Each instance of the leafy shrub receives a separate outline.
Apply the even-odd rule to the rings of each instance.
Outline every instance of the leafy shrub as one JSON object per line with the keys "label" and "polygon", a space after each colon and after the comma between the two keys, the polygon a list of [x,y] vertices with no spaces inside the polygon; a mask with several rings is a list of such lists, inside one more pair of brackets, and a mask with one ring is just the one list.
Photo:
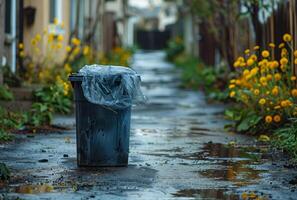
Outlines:
{"label": "leafy shrub", "polygon": [[[285,43],[281,43],[279,47],[281,54],[279,60],[274,57],[272,52],[275,52],[275,44],[269,43],[269,50],[259,51],[260,46],[256,46],[251,50],[245,50],[245,57],[240,57],[235,61],[234,66],[236,70],[235,78],[230,80],[229,89],[229,93],[230,97],[236,100],[240,104],[241,113],[252,113],[252,117],[257,119],[243,128],[238,129],[243,131],[252,130],[250,131],[264,130],[271,130],[282,126],[288,119],[297,115],[297,108],[295,105],[297,96],[296,81],[296,76],[293,75],[291,70],[294,65],[291,61],[291,56],[295,57],[295,63],[297,63],[297,51],[293,52],[290,52],[292,47],[292,38],[289,34],[285,34],[283,39]],[[250,115],[239,115],[243,117],[237,121],[237,126],[241,126],[242,123],[249,120]]]}
{"label": "leafy shrub", "polygon": [[20,128],[25,120],[24,116],[21,114],[8,111],[5,109],[1,107],[0,108],[0,130],[4,131],[8,131],[13,129]]}
{"label": "leafy shrub", "polygon": [[4,84],[7,84],[8,86],[19,87],[22,85],[21,82],[22,81],[20,77],[19,77],[17,73],[14,73],[12,72],[10,67],[8,66],[3,66],[2,70],[3,76],[3,80]]}
{"label": "leafy shrub", "polygon": [[42,89],[38,90],[35,92],[36,100],[38,103],[45,104],[50,108],[51,112],[66,114],[70,112],[71,106],[71,101],[69,96],[70,96],[67,91],[69,91],[69,87],[70,87],[68,83],[63,83],[63,85],[57,84],[53,84],[48,86],[44,86]]}
{"label": "leafy shrub", "polygon": [[294,157],[295,160],[297,160],[297,120],[295,119],[293,119],[289,121],[291,122],[282,127],[275,131],[274,136],[275,136],[274,145],[276,145],[278,147],[283,149]]}
{"label": "leafy shrub", "polygon": [[180,55],[184,51],[184,47],[183,40],[179,37],[175,37],[175,38],[170,40],[168,43],[168,45],[166,49],[166,54],[167,58],[169,61],[173,61],[174,60],[176,56]]}
{"label": "leafy shrub", "polygon": [[223,68],[218,68],[210,67],[205,65],[198,59],[194,57],[183,54],[181,54],[174,59],[175,65],[181,69],[182,75],[182,81],[183,87],[197,89],[203,89],[206,93],[209,98],[215,99],[224,100],[229,94],[221,91],[225,91],[225,83],[226,77]]}
{"label": "leafy shrub", "polygon": [[3,100],[10,101],[14,99],[13,93],[12,93],[7,85],[0,85],[0,100]]}

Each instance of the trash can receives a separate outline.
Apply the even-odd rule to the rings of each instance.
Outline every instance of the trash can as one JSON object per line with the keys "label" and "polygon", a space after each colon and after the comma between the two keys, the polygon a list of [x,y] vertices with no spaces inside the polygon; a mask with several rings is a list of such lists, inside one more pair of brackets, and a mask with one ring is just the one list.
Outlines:
{"label": "trash can", "polygon": [[136,72],[126,67],[114,66],[90,65],[82,68],[79,73],[70,75],[69,78],[74,89],[74,95],[76,118],[77,162],[79,166],[125,166],[128,164],[129,144],[131,109],[132,104],[143,102],[145,99],[140,89],[140,77]]}

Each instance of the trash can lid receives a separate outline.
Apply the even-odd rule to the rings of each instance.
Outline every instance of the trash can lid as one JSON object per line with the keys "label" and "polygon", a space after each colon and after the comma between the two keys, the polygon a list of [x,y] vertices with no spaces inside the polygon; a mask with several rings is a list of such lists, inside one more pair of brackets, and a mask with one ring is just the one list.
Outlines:
{"label": "trash can lid", "polygon": [[130,68],[121,66],[99,65],[87,65],[79,70],[78,76],[82,76],[82,87],[84,95],[89,102],[109,107],[115,109],[123,109],[132,105],[144,102],[146,98],[144,96],[141,90],[140,85],[141,80],[139,75],[135,71]]}

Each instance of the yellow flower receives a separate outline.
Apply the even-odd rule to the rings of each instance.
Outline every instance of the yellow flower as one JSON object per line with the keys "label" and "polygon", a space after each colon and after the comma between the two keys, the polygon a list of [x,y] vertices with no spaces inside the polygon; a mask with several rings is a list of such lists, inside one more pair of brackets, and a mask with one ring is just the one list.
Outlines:
{"label": "yellow flower", "polygon": [[89,46],[85,46],[83,49],[83,54],[86,55],[90,52],[90,47]]}
{"label": "yellow flower", "polygon": [[71,43],[72,41],[72,44],[77,46],[80,45],[80,40],[77,38],[72,38]]}
{"label": "yellow flower", "polygon": [[24,51],[20,51],[19,54],[19,56],[23,58],[24,56],[25,58],[25,54]]}
{"label": "yellow flower", "polygon": [[297,57],[297,50],[295,50],[293,54],[294,54],[295,57]]}
{"label": "yellow flower", "polygon": [[257,56],[254,54],[250,56],[250,59],[253,59],[255,62],[257,60]]}
{"label": "yellow flower", "polygon": [[75,56],[79,54],[80,52],[80,48],[79,47],[75,47],[75,49],[73,51],[73,55],[75,55]]}
{"label": "yellow flower", "polygon": [[267,81],[266,77],[260,77],[260,82],[263,84],[267,82]]}
{"label": "yellow flower", "polygon": [[253,48],[254,50],[258,50],[260,47],[258,45]]}
{"label": "yellow flower", "polygon": [[296,76],[291,76],[291,79],[290,77],[291,81],[295,81],[296,80]]}
{"label": "yellow flower", "polygon": [[270,140],[269,136],[265,135],[260,135],[258,139],[258,141],[265,142],[271,141]]}
{"label": "yellow flower", "polygon": [[273,119],[272,120],[272,116],[268,115],[265,117],[265,122],[267,123],[271,123]]}
{"label": "yellow flower", "polygon": [[293,89],[291,92],[291,93],[293,97],[297,97],[297,89]]}
{"label": "yellow flower", "polygon": [[247,69],[246,68],[243,72],[244,77],[245,76],[249,74],[249,70]]}
{"label": "yellow flower", "polygon": [[277,123],[281,121],[281,119],[280,115],[276,115],[273,117],[273,121]]}
{"label": "yellow flower", "polygon": [[235,88],[235,85],[234,84],[230,84],[229,87],[229,89],[231,89]]}
{"label": "yellow flower", "polygon": [[285,100],[281,101],[281,106],[283,107],[287,107],[292,105],[292,102],[289,100]]}
{"label": "yellow flower", "polygon": [[247,48],[244,52],[245,54],[249,54],[250,52],[249,48],[248,50]]}
{"label": "yellow flower", "polygon": [[297,58],[295,59],[294,60],[294,64],[297,65]]}
{"label": "yellow flower", "polygon": [[236,92],[235,94],[235,91],[231,91],[229,94],[229,95],[231,98],[235,96]]}
{"label": "yellow flower", "polygon": [[58,25],[59,22],[57,18],[54,18],[54,21],[53,21],[55,25]]}
{"label": "yellow flower", "polygon": [[24,48],[24,44],[23,43],[19,43],[18,47],[19,49],[23,49]]}
{"label": "yellow flower", "polygon": [[250,66],[254,64],[254,60],[250,58],[247,60],[247,65]]}
{"label": "yellow flower", "polygon": [[281,57],[286,57],[288,54],[288,52],[286,48],[282,48],[281,53]]}
{"label": "yellow flower", "polygon": [[266,77],[268,81],[272,80],[272,75],[270,74],[269,73]]}
{"label": "yellow flower", "polygon": [[281,105],[282,107],[286,107],[287,105],[287,103],[284,99],[282,102],[281,100]]}
{"label": "yellow flower", "polygon": [[64,38],[63,35],[59,34],[57,38],[58,41],[61,42],[65,39]]}
{"label": "yellow flower", "polygon": [[64,69],[67,74],[71,73],[72,69],[69,63],[67,63],[64,65]]}
{"label": "yellow flower", "polygon": [[240,65],[240,61],[235,61],[233,65],[235,68],[239,67]]}
{"label": "yellow flower", "polygon": [[241,198],[244,200],[248,199],[248,194],[245,192],[244,191],[241,195]]}
{"label": "yellow flower", "polygon": [[274,76],[275,80],[277,81],[281,79],[281,75],[278,73],[277,72]]}
{"label": "yellow flower", "polygon": [[272,94],[275,96],[277,96],[279,94],[279,90],[277,86],[275,86],[272,90]]}
{"label": "yellow flower", "polygon": [[62,48],[62,44],[60,43],[57,44],[57,49],[61,49]]}
{"label": "yellow flower", "polygon": [[52,42],[54,39],[54,33],[53,35],[52,33],[48,35],[48,42]]}
{"label": "yellow flower", "polygon": [[235,96],[236,92],[235,94],[235,91],[231,91],[229,94],[229,95],[231,98]]}
{"label": "yellow flower", "polygon": [[35,41],[40,41],[41,39],[41,35],[40,34],[36,34],[35,39],[37,40]]}
{"label": "yellow flower", "polygon": [[240,80],[236,80],[235,84],[236,82],[236,85],[240,85],[241,83],[241,81]]}
{"label": "yellow flower", "polygon": [[240,67],[245,67],[246,65],[246,63],[245,62],[241,62],[240,65]]}
{"label": "yellow flower", "polygon": [[254,68],[249,72],[253,75],[256,75],[258,72],[259,68],[258,67],[256,67]]}
{"label": "yellow flower", "polygon": [[71,47],[69,46],[67,46],[66,49],[67,52],[70,52],[71,51]]}
{"label": "yellow flower", "polygon": [[34,37],[31,41],[31,45],[33,46],[37,45],[37,41]]}
{"label": "yellow flower", "polygon": [[263,98],[262,97],[259,101],[259,102],[260,105],[264,105],[266,102],[267,101]]}
{"label": "yellow flower", "polygon": [[269,47],[271,48],[275,48],[275,44],[273,43],[269,43]]}
{"label": "yellow flower", "polygon": [[261,56],[265,58],[269,57],[270,54],[269,51],[265,50],[263,51],[262,51],[261,55],[263,55]]}
{"label": "yellow flower", "polygon": [[273,108],[276,109],[276,110],[281,108],[282,107],[278,105]]}
{"label": "yellow flower", "polygon": [[283,35],[283,40],[286,42],[290,42],[292,40],[292,36],[289,34],[287,33]]}
{"label": "yellow flower", "polygon": [[257,89],[256,89],[253,91],[254,95],[257,95],[255,96],[259,95],[260,91]]}
{"label": "yellow flower", "polygon": [[281,48],[282,48],[286,45],[284,43],[280,43],[278,47]]}
{"label": "yellow flower", "polygon": [[244,62],[244,59],[242,56],[238,57],[237,61],[238,60],[240,62]]}
{"label": "yellow flower", "polygon": [[235,83],[237,81],[235,79],[231,79],[230,82],[231,83]]}
{"label": "yellow flower", "polygon": [[273,67],[276,68],[279,66],[279,62],[277,61],[273,61]]}
{"label": "yellow flower", "polygon": [[280,67],[283,73],[284,72],[285,72],[287,68],[286,65],[281,65],[281,67]]}

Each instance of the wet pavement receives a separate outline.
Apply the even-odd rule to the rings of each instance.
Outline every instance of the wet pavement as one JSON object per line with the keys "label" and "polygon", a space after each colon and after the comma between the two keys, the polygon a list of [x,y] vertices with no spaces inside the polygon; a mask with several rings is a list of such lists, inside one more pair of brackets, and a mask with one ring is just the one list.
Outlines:
{"label": "wet pavement", "polygon": [[282,155],[273,157],[268,147],[262,144],[256,144],[255,138],[247,136],[226,132],[223,126],[228,122],[223,119],[224,106],[220,104],[207,104],[202,93],[195,91],[190,91],[179,88],[180,82],[178,71],[170,64],[164,61],[164,54],[161,52],[139,53],[134,54],[133,68],[141,74],[143,83],[143,91],[149,99],[148,103],[134,108],[132,115],[129,167],[97,168],[77,168],[76,161],[75,122],[73,116],[62,116],[56,117],[54,123],[60,125],[67,125],[72,130],[46,134],[18,135],[14,143],[7,145],[1,145],[0,161],[6,163],[12,172],[10,183],[0,185],[2,194],[0,198],[14,199],[18,197],[22,199],[147,199],[281,199],[297,199],[297,187],[288,183],[291,179],[297,176],[296,170],[284,167],[285,160]]}

